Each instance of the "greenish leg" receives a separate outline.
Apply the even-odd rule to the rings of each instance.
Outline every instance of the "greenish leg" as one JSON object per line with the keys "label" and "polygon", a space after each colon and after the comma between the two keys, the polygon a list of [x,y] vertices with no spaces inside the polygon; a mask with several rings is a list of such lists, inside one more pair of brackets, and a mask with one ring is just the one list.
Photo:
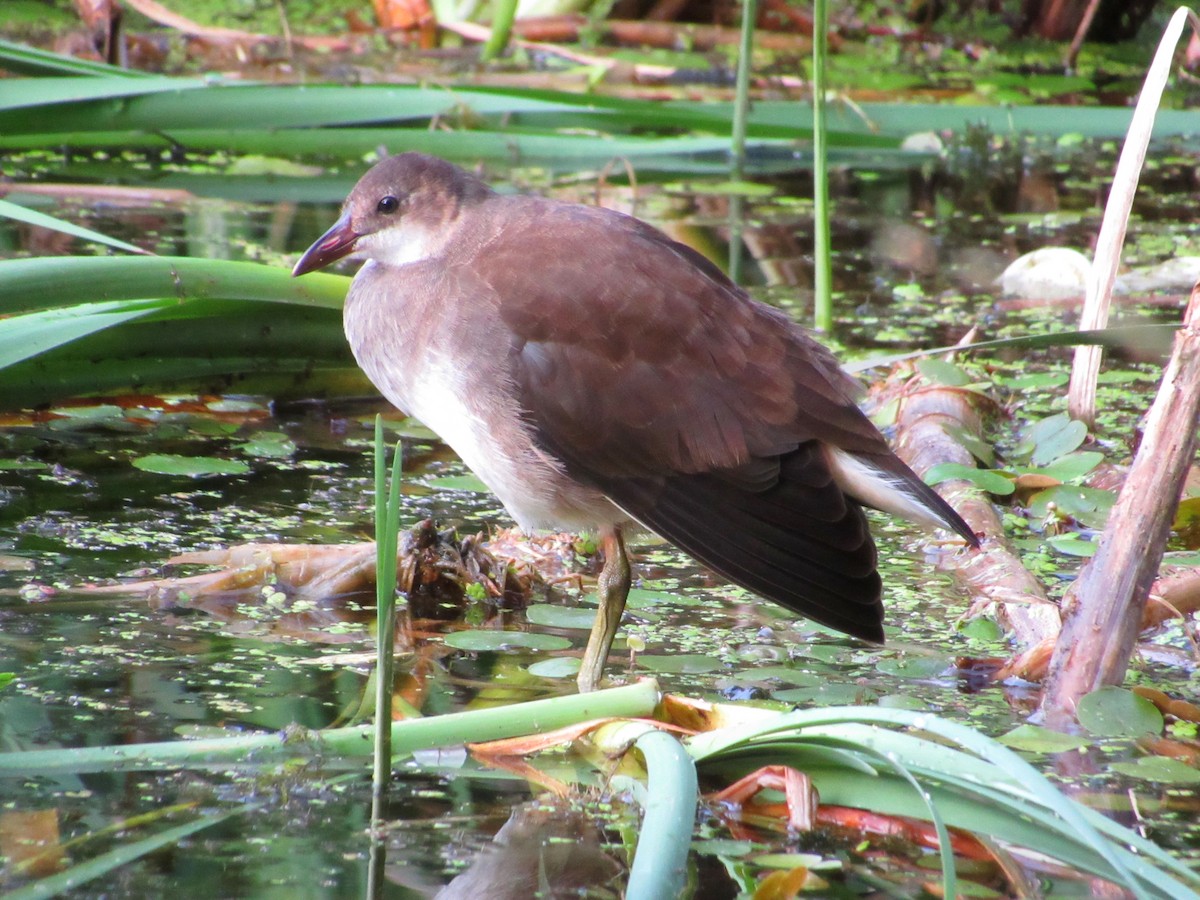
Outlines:
{"label": "greenish leg", "polygon": [[624,610],[631,583],[631,571],[622,536],[618,528],[602,534],[602,545],[605,555],[605,565],[599,577],[597,589],[599,607],[582,661],[577,680],[580,692],[588,692],[597,689]]}

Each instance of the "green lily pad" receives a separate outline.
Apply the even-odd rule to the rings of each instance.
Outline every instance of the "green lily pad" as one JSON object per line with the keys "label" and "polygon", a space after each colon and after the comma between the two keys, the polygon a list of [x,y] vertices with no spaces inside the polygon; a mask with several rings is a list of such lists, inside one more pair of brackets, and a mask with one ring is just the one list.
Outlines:
{"label": "green lily pad", "polygon": [[879,672],[889,675],[911,679],[926,679],[939,676],[951,666],[950,662],[942,658],[917,656],[913,657],[906,656],[879,660],[876,667]]}
{"label": "green lily pad", "polygon": [[284,458],[292,456],[297,450],[296,444],[285,434],[281,432],[261,432],[239,446],[242,452],[252,456],[272,458]]}
{"label": "green lily pad", "polygon": [[1068,482],[1082,477],[1090,472],[1104,460],[1104,454],[1094,451],[1076,451],[1064,455],[1056,459],[1052,463],[1032,471],[1064,482]]}
{"label": "green lily pad", "polygon": [[19,459],[8,458],[10,459],[0,459],[0,471],[35,471],[48,469],[50,467],[47,463],[35,460]]}
{"label": "green lily pad", "polygon": [[581,660],[574,657],[555,657],[538,661],[527,667],[530,674],[544,678],[558,679],[574,677],[579,671],[581,664]]}
{"label": "green lily pad", "polygon": [[538,604],[526,608],[526,619],[531,623],[544,626],[571,629],[580,629],[587,630],[591,628],[596,616],[596,611],[591,608],[565,607],[552,604]]}
{"label": "green lily pad", "polygon": [[1161,712],[1149,701],[1126,689],[1114,687],[1105,687],[1081,697],[1076,710],[1079,723],[1093,735],[1112,737],[1137,737],[1147,733],[1159,734],[1164,726]]}
{"label": "green lily pad", "polygon": [[773,665],[756,668],[744,669],[737,673],[735,680],[742,681],[777,680],[783,684],[798,687],[816,687],[825,680],[825,676],[799,670],[783,665]]}
{"label": "green lily pad", "polygon": [[1119,762],[1111,765],[1112,770],[1128,776],[1160,783],[1173,784],[1200,784],[1200,770],[1173,758],[1157,756],[1151,756],[1132,761]]}
{"label": "green lily pad", "polygon": [[627,608],[638,609],[645,609],[660,605],[691,606],[699,605],[701,601],[697,598],[687,595],[637,588],[633,588],[629,592],[627,603]]}
{"label": "green lily pad", "polygon": [[1038,519],[1045,519],[1050,511],[1050,504],[1054,504],[1056,515],[1071,518],[1090,528],[1100,529],[1104,527],[1115,500],[1115,494],[1109,491],[1073,485],[1059,485],[1040,492],[1032,498],[1029,505],[1030,513]]}
{"label": "green lily pad", "polygon": [[996,739],[1010,748],[1028,752],[1041,753],[1059,753],[1083,748],[1089,745],[1089,741],[1078,736],[1065,734],[1038,726],[1024,723]]}
{"label": "green lily pad", "polygon": [[133,460],[133,466],[141,470],[158,474],[179,475],[194,477],[213,475],[240,475],[250,471],[250,467],[241,461],[199,456],[193,457],[170,454],[151,454]]}
{"label": "green lily pad", "polygon": [[516,631],[476,630],[465,630],[446,635],[444,639],[445,644],[456,649],[474,652],[496,651],[511,648],[524,648],[548,651],[568,649],[572,645],[568,639],[553,635]]}
{"label": "green lily pad", "polygon": [[1069,375],[1064,372],[1044,372],[1021,375],[1004,381],[1005,386],[1017,391],[1058,387],[1066,384],[1069,380]]}
{"label": "green lily pad", "polygon": [[811,703],[820,706],[861,705],[875,702],[877,695],[872,689],[859,684],[842,682],[840,683],[828,683],[814,687],[795,688],[772,692],[772,697],[780,702],[791,703]]}
{"label": "green lily pad", "polygon": [[111,404],[98,404],[100,405],[56,408],[52,411],[55,415],[70,419],[85,420],[92,421],[114,419],[122,419],[126,416],[124,409],[119,406]]}
{"label": "green lily pad", "polygon": [[1034,446],[1031,461],[1033,465],[1039,467],[1044,466],[1077,449],[1087,438],[1087,427],[1083,422],[1071,419],[1064,413],[1044,418],[1032,426],[1026,434],[1026,439],[1032,442]]}
{"label": "green lily pad", "polygon": [[944,462],[931,467],[924,476],[927,484],[934,485],[950,480],[964,480],[974,484],[983,491],[999,496],[1011,495],[1016,490],[1012,480],[993,470],[983,469],[952,462]]}
{"label": "green lily pad", "polygon": [[906,694],[890,694],[879,697],[877,705],[884,708],[901,709],[920,711],[928,709],[929,704],[917,697]]}
{"label": "green lily pad", "polygon": [[642,654],[637,657],[637,664],[653,672],[668,674],[702,674],[712,672],[721,668],[722,662],[715,657],[699,654],[679,654],[667,656],[662,655]]}
{"label": "green lily pad", "polygon": [[480,493],[490,493],[490,489],[476,476],[471,474],[452,476],[441,476],[427,479],[425,483],[430,487],[439,490],[466,491]]}
{"label": "green lily pad", "polygon": [[1098,544],[1085,539],[1077,533],[1065,533],[1067,534],[1054,535],[1046,539],[1047,544],[1057,552],[1069,556],[1087,558],[1094,556],[1098,548]]}
{"label": "green lily pad", "polygon": [[994,620],[985,616],[979,616],[961,623],[958,628],[959,632],[967,637],[982,641],[995,641],[1001,639],[1004,635],[1004,629]]}
{"label": "green lily pad", "polygon": [[945,386],[954,387],[967,385],[973,380],[969,374],[960,367],[942,359],[928,358],[920,360],[917,364],[918,371],[929,381]]}
{"label": "green lily pad", "polygon": [[[436,433],[412,417],[408,417],[397,421],[385,420],[384,424],[387,429],[400,437],[429,442],[437,442],[441,440]],[[364,424],[371,424],[373,420]]]}

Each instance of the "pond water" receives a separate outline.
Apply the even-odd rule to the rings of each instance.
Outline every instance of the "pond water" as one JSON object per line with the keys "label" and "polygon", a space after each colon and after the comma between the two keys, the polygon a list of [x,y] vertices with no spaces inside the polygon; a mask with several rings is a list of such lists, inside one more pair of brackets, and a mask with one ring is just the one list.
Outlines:
{"label": "pond water", "polygon": [[[368,395],[361,400],[267,402],[264,397],[194,396],[100,402],[9,418],[0,435],[0,670],[16,676],[0,693],[0,739],[5,750],[137,743],[252,729],[322,728],[351,718],[367,688],[373,642],[370,599],[339,596],[306,608],[268,592],[189,599],[79,592],[81,586],[157,578],[175,553],[254,542],[348,544],[372,533],[370,433],[374,413],[386,407]],[[1030,689],[977,688],[955,659],[1006,654],[1005,643],[981,629],[956,630],[965,602],[952,580],[926,560],[922,534],[880,515],[873,520],[885,576],[889,645],[869,650],[722,583],[667,546],[646,537],[634,543],[638,595],[621,630],[645,648],[615,652],[608,671],[616,682],[654,673],[666,689],[709,698],[813,704],[876,703],[928,710],[1002,735],[1036,702]],[[953,342],[977,322],[994,335],[1070,325],[1070,308],[1011,308],[997,303],[996,275],[1019,253],[1049,243],[1088,248],[1111,147],[1085,145],[1068,158],[1053,145],[966,143],[944,164],[911,171],[847,173],[837,186],[837,341],[850,358]],[[367,888],[370,787],[362,777],[310,766],[0,779],[0,816],[51,810],[61,835],[79,835],[177,803],[242,813],[72,892],[72,896],[357,896]],[[615,896],[624,857],[620,836],[637,822],[637,808],[594,787],[561,816],[536,805],[527,780],[449,755],[401,764],[388,810],[386,896],[426,896],[460,875],[455,897],[518,880],[520,837],[503,853],[486,852],[502,823],[525,836],[551,826],[576,852],[568,869],[590,871],[600,895]],[[30,175],[45,181],[109,179],[211,195],[171,204],[57,201],[46,210],[163,253],[254,259],[285,265],[327,226],[362,167],[348,165],[299,185],[275,178],[251,182],[245,192],[188,167],[46,156],[23,159]],[[573,676],[548,677],[530,665],[580,653],[588,632],[473,603],[458,623],[417,622],[397,658],[397,691],[427,715],[574,691]],[[748,277],[762,297],[807,317],[811,277],[808,184],[782,178],[750,206]],[[493,173],[500,184],[625,207],[720,257],[726,198],[696,183],[642,184],[637,190],[518,171]],[[496,500],[460,478],[467,471],[440,443],[392,417],[404,440],[406,521],[432,518],[467,535],[511,524]],[[1128,261],[1144,265],[1200,250],[1190,223],[1200,156],[1164,148],[1131,231]],[[1155,365],[1126,360],[1127,378],[1101,388],[1108,453],[1119,463],[1155,378]],[[1136,782],[1143,825],[1179,852],[1196,854],[1195,835],[1178,821],[1195,797]],[[892,858],[863,864],[830,895],[857,895],[883,883],[907,892],[920,882],[929,854],[909,849],[905,873]],[[502,627],[562,638],[567,649],[506,648],[470,653],[443,644],[442,632]],[[248,464],[245,475],[188,477],[142,471],[134,462],[152,453],[226,457]],[[1064,371],[1063,352],[988,361],[978,369],[999,385],[1033,371],[1057,377]],[[737,896],[739,886],[717,854],[697,852],[690,877],[697,897]],[[1021,421],[1061,410],[1061,392],[1052,376],[1042,388],[1000,391]],[[0,223],[5,256],[79,249],[57,236]],[[1193,669],[1140,663],[1132,679],[1196,696]],[[1037,543],[1029,549],[1053,585],[1070,576],[1076,563]],[[762,833],[757,839],[792,850],[838,839]],[[587,608],[586,596],[567,584],[544,601]],[[95,836],[79,853],[86,857],[121,843],[117,834]],[[1016,442],[1003,422],[994,431],[1001,449]],[[702,835],[729,837],[717,820],[704,821]],[[1088,787],[1118,793],[1124,786],[1109,777]],[[1159,305],[1128,314],[1176,318]],[[1187,648],[1178,629],[1162,639],[1167,647]],[[1108,744],[1102,753],[1119,759],[1130,747]]]}

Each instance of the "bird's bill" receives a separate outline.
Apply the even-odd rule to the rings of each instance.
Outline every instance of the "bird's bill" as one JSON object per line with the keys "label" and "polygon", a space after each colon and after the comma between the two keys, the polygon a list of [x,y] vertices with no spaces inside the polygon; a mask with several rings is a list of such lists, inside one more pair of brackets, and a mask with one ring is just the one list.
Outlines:
{"label": "bird's bill", "polygon": [[349,215],[344,215],[306,250],[291,271],[294,278],[322,268],[352,252],[360,235],[352,229]]}

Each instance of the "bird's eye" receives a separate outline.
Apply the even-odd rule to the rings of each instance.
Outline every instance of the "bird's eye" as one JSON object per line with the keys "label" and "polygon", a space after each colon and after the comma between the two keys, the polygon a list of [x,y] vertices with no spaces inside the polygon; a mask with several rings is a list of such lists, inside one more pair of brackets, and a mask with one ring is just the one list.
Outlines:
{"label": "bird's eye", "polygon": [[398,199],[394,196],[388,195],[379,200],[377,207],[378,212],[384,214],[392,214],[398,209],[400,204]]}

